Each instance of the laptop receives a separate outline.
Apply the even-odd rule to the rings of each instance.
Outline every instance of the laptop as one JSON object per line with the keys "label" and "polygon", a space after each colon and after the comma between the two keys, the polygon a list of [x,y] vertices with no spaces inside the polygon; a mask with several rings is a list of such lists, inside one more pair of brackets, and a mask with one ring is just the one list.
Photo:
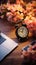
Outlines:
{"label": "laptop", "polygon": [[17,43],[5,35],[6,34],[1,33],[0,38],[0,61],[2,61],[6,55],[10,53],[14,48],[18,46],[18,43]]}

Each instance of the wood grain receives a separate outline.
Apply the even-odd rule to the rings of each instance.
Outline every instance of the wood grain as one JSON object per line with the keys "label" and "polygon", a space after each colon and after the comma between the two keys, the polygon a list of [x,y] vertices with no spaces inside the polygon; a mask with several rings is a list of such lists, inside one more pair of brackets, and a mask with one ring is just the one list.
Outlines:
{"label": "wood grain", "polygon": [[17,48],[10,53],[0,64],[1,65],[21,65],[23,61],[23,58],[21,56],[22,50],[21,52],[22,48],[23,47],[27,45],[30,44],[31,38],[29,34],[29,39],[26,41],[22,43],[20,43],[17,39],[17,38],[15,34],[16,29],[13,28],[15,27],[11,27],[13,26],[6,21],[4,21],[0,19],[0,27],[1,31],[7,35],[9,37],[19,44]]}

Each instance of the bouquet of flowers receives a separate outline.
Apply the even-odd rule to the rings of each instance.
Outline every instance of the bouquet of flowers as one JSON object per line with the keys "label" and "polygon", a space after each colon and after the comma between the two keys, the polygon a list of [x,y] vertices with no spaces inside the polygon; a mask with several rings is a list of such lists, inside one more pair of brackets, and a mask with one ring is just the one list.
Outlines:
{"label": "bouquet of flowers", "polygon": [[[23,0],[18,0],[18,1],[16,0],[17,2],[14,4],[7,3],[7,4],[2,4],[2,5],[0,5],[0,17],[1,19],[6,18],[8,22],[10,22],[10,23],[18,23],[18,21],[20,21],[20,20],[24,19],[24,21],[22,21],[22,24],[24,22],[27,26],[30,32],[31,31],[33,34],[35,34],[36,37],[36,1],[31,1],[31,2],[25,3]],[[19,1],[19,2],[18,2]],[[24,3],[24,4],[23,3]]]}

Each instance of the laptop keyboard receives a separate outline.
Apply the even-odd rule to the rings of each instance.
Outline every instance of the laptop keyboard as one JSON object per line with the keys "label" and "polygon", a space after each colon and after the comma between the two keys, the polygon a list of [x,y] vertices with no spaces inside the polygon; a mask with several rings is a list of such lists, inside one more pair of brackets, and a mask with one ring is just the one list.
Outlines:
{"label": "laptop keyboard", "polygon": [[6,39],[1,36],[0,37],[0,46]]}

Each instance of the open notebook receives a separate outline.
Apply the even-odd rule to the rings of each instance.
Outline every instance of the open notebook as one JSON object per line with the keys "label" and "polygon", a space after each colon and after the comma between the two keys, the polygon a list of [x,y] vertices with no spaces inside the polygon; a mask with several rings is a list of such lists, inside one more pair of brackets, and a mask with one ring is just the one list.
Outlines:
{"label": "open notebook", "polygon": [[0,61],[3,60],[4,57],[11,52],[14,48],[18,46],[18,43],[17,43],[5,35],[6,34],[1,33],[0,40]]}
{"label": "open notebook", "polygon": [[[29,47],[29,45],[33,45],[32,46],[36,44],[36,40],[33,40],[30,42],[31,43],[22,48],[22,51],[25,51],[23,50],[27,51]],[[36,49],[35,47],[34,50]]]}

